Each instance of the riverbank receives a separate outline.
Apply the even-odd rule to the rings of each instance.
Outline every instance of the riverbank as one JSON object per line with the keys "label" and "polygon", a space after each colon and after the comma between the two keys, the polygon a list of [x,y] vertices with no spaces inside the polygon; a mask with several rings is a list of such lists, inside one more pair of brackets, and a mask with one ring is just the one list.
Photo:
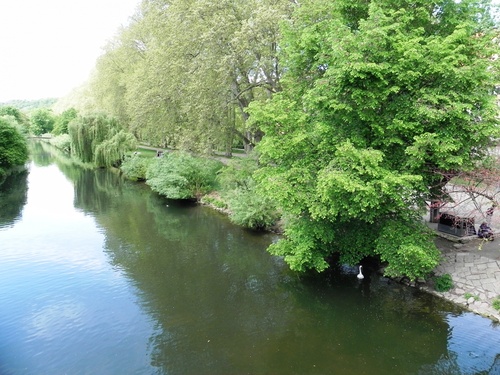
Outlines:
{"label": "riverbank", "polygon": [[497,241],[484,241],[474,236],[461,238],[448,235],[437,231],[437,225],[429,224],[436,232],[435,244],[442,253],[442,263],[433,271],[437,277],[448,274],[452,277],[453,286],[448,292],[437,292],[431,282],[420,284],[420,287],[428,292],[450,301],[475,313],[491,319],[500,323],[500,312],[493,307],[493,301],[500,298],[500,235],[496,232]]}
{"label": "riverbank", "polygon": [[[433,278],[429,278],[427,282],[413,284],[428,292],[450,301],[478,314],[500,322],[500,312],[493,307],[494,300],[500,299],[500,236],[497,236],[497,242],[485,242],[475,237],[468,238],[451,236],[438,232],[436,224],[429,223],[430,227],[436,231],[436,244],[442,254],[442,262],[434,271],[435,276],[450,274],[454,285],[448,292],[436,292],[433,283]],[[201,203],[227,214],[227,209],[218,207],[208,201]],[[153,150],[156,155],[157,150],[167,152],[163,149],[141,146],[143,149]],[[222,156],[217,156],[223,159],[227,159]]]}

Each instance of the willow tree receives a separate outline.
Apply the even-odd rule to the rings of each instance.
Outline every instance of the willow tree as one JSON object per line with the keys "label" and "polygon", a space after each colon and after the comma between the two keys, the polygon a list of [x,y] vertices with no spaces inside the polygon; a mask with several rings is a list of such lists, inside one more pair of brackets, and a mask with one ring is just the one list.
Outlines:
{"label": "willow tree", "polygon": [[376,256],[389,264],[385,271],[390,275],[406,275],[413,279],[424,275],[438,263],[438,253],[421,220],[426,200],[430,199],[447,183],[442,178],[444,170],[453,175],[476,168],[485,161],[494,139],[498,138],[498,110],[493,88],[498,79],[497,61],[491,58],[499,51],[487,1],[422,0],[418,2],[378,0],[354,4],[346,1],[306,0],[298,8],[282,40],[283,58],[288,70],[282,82],[284,90],[265,105],[252,108],[252,119],[263,128],[266,135],[259,146],[262,168],[258,173],[262,191],[278,202],[288,219],[284,238],[269,248],[272,253],[283,255],[292,268],[298,270],[314,269],[321,271],[328,267],[328,259],[337,252],[341,261],[353,264],[368,256]]}
{"label": "willow tree", "polygon": [[81,116],[71,121],[68,126],[68,130],[71,140],[71,154],[83,162],[88,163],[94,163],[100,167],[107,167],[119,164],[127,152],[136,149],[136,141],[133,135],[124,131],[119,123],[116,119],[103,115],[93,115],[91,116]]}

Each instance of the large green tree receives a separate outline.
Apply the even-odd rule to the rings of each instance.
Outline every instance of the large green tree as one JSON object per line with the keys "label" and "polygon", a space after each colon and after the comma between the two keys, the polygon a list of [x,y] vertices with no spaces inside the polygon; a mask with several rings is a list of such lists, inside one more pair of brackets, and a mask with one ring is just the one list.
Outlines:
{"label": "large green tree", "polygon": [[438,253],[421,221],[424,202],[436,196],[447,181],[443,177],[474,169],[484,161],[498,133],[498,111],[493,90],[498,75],[497,63],[493,57],[498,51],[487,1],[374,0],[355,4],[346,1],[306,0],[298,7],[282,39],[283,57],[288,70],[282,82],[284,90],[264,106],[254,106],[251,112],[253,120],[262,127],[266,135],[258,148],[263,167],[257,174],[263,192],[279,202],[287,217],[285,238],[270,247],[271,252],[283,256],[294,270],[325,269],[332,254],[339,253],[342,261],[353,264],[368,256],[377,256],[388,263],[386,273],[390,275],[406,275],[413,279],[424,275],[438,263]]}

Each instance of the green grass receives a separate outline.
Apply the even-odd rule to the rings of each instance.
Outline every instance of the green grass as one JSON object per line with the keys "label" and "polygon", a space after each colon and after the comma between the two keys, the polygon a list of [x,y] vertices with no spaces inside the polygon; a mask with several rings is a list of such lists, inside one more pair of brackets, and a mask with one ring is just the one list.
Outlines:
{"label": "green grass", "polygon": [[500,296],[498,297],[497,298],[493,300],[492,304],[493,308],[494,308],[499,311],[500,311]]}
{"label": "green grass", "polygon": [[137,152],[140,152],[141,157],[156,157],[156,150],[147,149],[139,147],[137,148]]}
{"label": "green grass", "polygon": [[478,301],[480,299],[479,296],[475,295],[471,293],[465,293],[464,296],[464,298],[468,300],[469,298],[473,297],[475,301]]}

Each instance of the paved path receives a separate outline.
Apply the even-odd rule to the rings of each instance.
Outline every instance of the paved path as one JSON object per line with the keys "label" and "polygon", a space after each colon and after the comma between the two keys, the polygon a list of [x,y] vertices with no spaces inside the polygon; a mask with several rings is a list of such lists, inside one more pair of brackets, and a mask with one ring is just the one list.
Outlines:
{"label": "paved path", "polygon": [[493,308],[492,303],[495,298],[500,298],[500,237],[497,233],[496,241],[484,241],[475,237],[458,239],[460,238],[448,239],[440,236],[436,237],[436,245],[441,250],[443,257],[441,264],[435,269],[436,275],[451,274],[454,286],[449,292],[438,292],[429,286],[423,287],[428,291],[467,308],[472,311],[500,322],[500,311]]}

